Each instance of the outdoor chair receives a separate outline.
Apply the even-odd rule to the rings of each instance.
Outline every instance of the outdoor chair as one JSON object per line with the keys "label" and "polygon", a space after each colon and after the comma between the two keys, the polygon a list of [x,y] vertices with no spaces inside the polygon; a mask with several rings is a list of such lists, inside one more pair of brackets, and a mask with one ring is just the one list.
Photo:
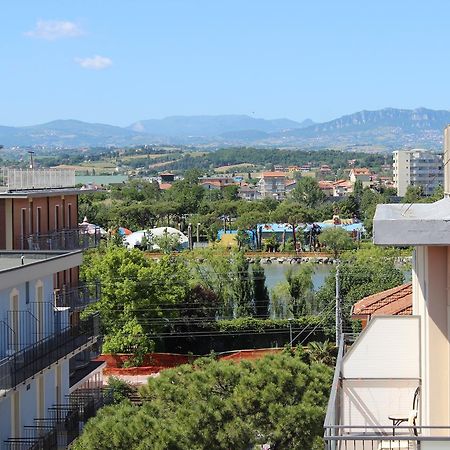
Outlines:
{"label": "outdoor chair", "polygon": [[[409,435],[411,436],[411,440],[406,439],[404,440],[384,440],[379,443],[378,450],[413,449],[417,449],[417,442],[416,438],[418,435],[416,424],[416,420],[418,416],[418,406],[419,401],[420,387],[417,387],[414,393],[412,406],[412,410],[408,414],[398,415],[390,415],[389,418],[393,424],[393,436],[396,436],[396,428],[401,424],[406,422],[408,427]],[[402,437],[408,437],[408,435],[403,434]]]}
{"label": "outdoor chair", "polygon": [[409,431],[409,435],[398,435],[406,439],[398,439],[382,440],[378,446],[378,450],[415,450],[418,448],[417,441],[417,435],[418,435],[416,426],[417,410],[412,410],[407,420],[407,423]]}
{"label": "outdoor chair", "polygon": [[[420,387],[417,387],[414,393],[413,399],[412,410],[407,414],[395,415],[391,415],[387,418],[393,422],[393,434],[395,437],[395,429],[401,424],[410,420],[411,414],[415,414],[415,416],[414,421],[417,417],[418,411],[418,406],[420,390]],[[415,433],[417,436],[417,431],[415,428]]]}

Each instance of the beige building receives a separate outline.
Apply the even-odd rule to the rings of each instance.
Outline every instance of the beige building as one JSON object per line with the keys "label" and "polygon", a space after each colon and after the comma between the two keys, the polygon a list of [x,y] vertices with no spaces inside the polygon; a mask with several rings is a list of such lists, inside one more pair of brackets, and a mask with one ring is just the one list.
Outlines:
{"label": "beige building", "polygon": [[[374,316],[354,343],[349,345],[342,338],[325,424],[326,449],[371,450],[405,449],[438,450],[450,449],[450,221],[450,167],[445,168],[445,198],[431,204],[390,204],[378,205],[374,220],[374,242],[379,245],[414,246],[412,270],[412,316]],[[444,157],[446,162],[450,156],[450,128],[446,128]]]}
{"label": "beige building", "polygon": [[443,184],[443,174],[442,155],[438,154],[422,149],[415,149],[406,151],[393,151],[393,176],[394,186],[397,190],[397,195],[403,197],[406,193],[408,186],[422,186],[425,195],[431,195],[438,186]]}

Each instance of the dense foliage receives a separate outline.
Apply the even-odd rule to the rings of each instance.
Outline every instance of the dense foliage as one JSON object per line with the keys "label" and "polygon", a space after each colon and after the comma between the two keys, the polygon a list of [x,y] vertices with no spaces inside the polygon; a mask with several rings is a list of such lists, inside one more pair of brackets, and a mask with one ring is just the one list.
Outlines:
{"label": "dense foliage", "polygon": [[270,449],[318,450],[324,447],[320,437],[323,433],[322,426],[332,378],[332,368],[316,361],[323,355],[323,350],[312,348],[312,358],[302,350],[274,355],[257,360],[238,363],[208,359],[196,360],[193,365],[186,365],[162,372],[158,378],[150,378],[147,385],[142,390],[144,401],[140,408],[127,403],[102,409],[87,425],[82,435],[74,444],[74,450],[190,449],[194,450],[225,449],[246,450],[270,443]]}

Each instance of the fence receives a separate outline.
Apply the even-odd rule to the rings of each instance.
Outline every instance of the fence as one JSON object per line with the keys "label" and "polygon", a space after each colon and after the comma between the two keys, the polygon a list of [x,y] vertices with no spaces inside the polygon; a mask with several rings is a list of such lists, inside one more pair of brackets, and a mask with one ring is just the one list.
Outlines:
{"label": "fence", "polygon": [[0,389],[11,389],[42,370],[66,355],[83,345],[90,343],[94,343],[95,339],[99,334],[99,317],[95,314],[82,321],[76,326],[68,327],[45,338],[7,357],[0,361]]}
{"label": "fence", "polygon": [[2,169],[0,181],[0,186],[7,188],[9,190],[27,190],[53,188],[75,187],[75,171],[71,170],[55,169],[47,169],[37,170],[31,169],[27,170],[17,169]]}
{"label": "fence", "polygon": [[55,231],[43,234],[39,233],[28,235],[22,235],[17,238],[16,243],[16,249],[38,251],[45,250],[74,250],[98,247],[101,237],[100,227],[89,231],[83,228],[75,228],[73,229],[68,229]]}

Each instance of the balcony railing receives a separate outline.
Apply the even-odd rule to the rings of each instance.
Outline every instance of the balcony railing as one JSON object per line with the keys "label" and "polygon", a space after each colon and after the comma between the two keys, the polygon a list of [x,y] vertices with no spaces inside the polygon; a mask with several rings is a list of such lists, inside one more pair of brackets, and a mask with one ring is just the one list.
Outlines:
{"label": "balcony railing", "polygon": [[98,246],[101,237],[100,228],[88,231],[82,228],[77,228],[73,229],[66,229],[43,234],[39,233],[19,236],[16,243],[16,248],[23,250],[30,250],[34,251],[45,250],[72,250],[93,248]]}
{"label": "balcony railing", "polygon": [[82,309],[89,305],[98,301],[101,295],[100,282],[94,282],[96,283],[80,284],[79,286],[71,288],[64,288],[54,291],[54,303],[53,301],[55,307],[69,307],[74,310],[78,309]]}
{"label": "balcony railing", "polygon": [[61,358],[69,354],[85,344],[94,343],[97,339],[99,335],[99,316],[95,314],[82,321],[77,325],[68,327],[61,331],[53,334],[7,357],[0,361],[0,390],[10,389],[36,374]]}
{"label": "balcony railing", "polygon": [[33,169],[26,170],[18,169],[2,169],[0,179],[0,187],[10,191],[17,190],[49,189],[75,187],[75,171],[71,170],[55,169],[41,169],[37,170]]}
{"label": "balcony railing", "polygon": [[[395,450],[416,449],[424,450],[438,448],[450,448],[450,425],[436,426],[422,426],[418,424],[409,424],[403,423],[399,426],[395,426],[386,418],[386,423],[381,424],[375,423],[371,425],[356,425],[348,423],[343,419],[345,406],[343,399],[345,394],[343,385],[345,380],[342,375],[343,361],[349,342],[345,335],[340,343],[332,386],[324,424],[324,430],[325,450]],[[357,398],[358,411],[364,415],[371,417],[371,421],[377,422],[377,419],[373,416],[362,398]],[[442,446],[433,447],[438,443]],[[358,381],[364,383],[364,379]],[[393,382],[398,380],[390,380]]]}
{"label": "balcony railing", "polygon": [[20,438],[10,438],[3,443],[3,448],[6,450],[58,450],[58,444],[57,431],[55,427],[51,425],[46,425],[42,426],[25,428]]}

